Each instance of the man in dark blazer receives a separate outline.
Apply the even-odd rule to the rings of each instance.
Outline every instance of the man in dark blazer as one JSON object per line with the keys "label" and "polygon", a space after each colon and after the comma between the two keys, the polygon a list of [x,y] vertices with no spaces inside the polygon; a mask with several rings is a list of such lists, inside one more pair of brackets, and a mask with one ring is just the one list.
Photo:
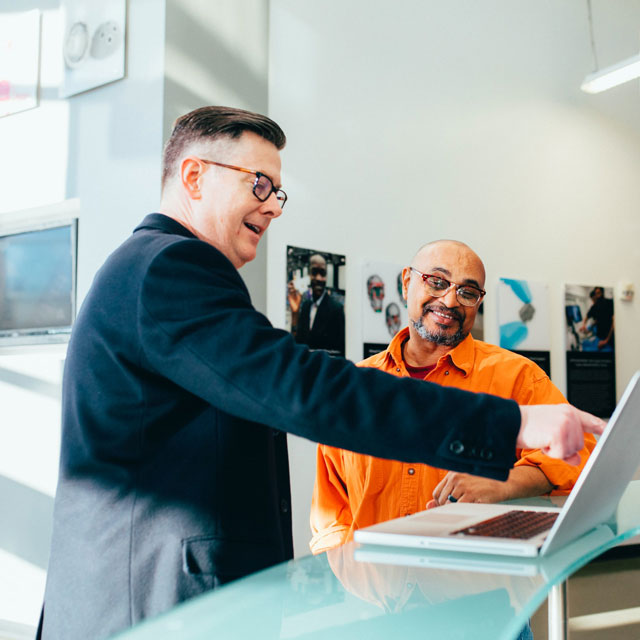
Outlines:
{"label": "man in dark blazer", "polygon": [[45,640],[98,640],[234,579],[292,557],[290,498],[285,431],[342,448],[505,479],[518,447],[545,447],[550,454],[573,461],[582,444],[583,428],[601,432],[604,423],[572,408],[520,407],[513,402],[393,377],[297,344],[289,333],[274,328],[254,307],[237,269],[255,257],[257,245],[272,220],[280,216],[287,197],[280,187],[280,155],[286,139],[277,124],[263,116],[233,109],[205,107],[179,118],[164,151],[163,192],[159,213],[149,214],[100,269],[78,315],[68,349],[63,386],[61,461],[41,633]]}
{"label": "man in dark blazer", "polygon": [[327,264],[325,258],[319,254],[314,254],[309,259],[309,272],[311,297],[303,300],[299,312],[295,334],[297,342],[308,345],[311,349],[324,349],[332,355],[345,356],[345,319],[343,305],[332,297],[331,292],[326,289],[327,271]]}

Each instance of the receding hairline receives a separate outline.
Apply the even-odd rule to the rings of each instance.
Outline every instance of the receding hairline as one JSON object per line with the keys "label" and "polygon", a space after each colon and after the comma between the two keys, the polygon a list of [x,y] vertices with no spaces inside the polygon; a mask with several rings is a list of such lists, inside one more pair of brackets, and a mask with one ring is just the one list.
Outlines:
{"label": "receding hairline", "polygon": [[425,250],[434,246],[440,245],[444,245],[448,244],[456,246],[467,249],[473,253],[477,256],[476,252],[468,245],[461,241],[450,239],[438,239],[424,244],[418,248],[413,257],[413,260],[420,255]]}
{"label": "receding hairline", "polygon": [[415,253],[410,264],[414,264],[416,259],[424,253],[436,246],[444,246],[448,245],[453,247],[457,247],[466,251],[475,257],[482,269],[483,283],[486,278],[486,270],[483,261],[471,247],[465,243],[461,241],[450,239],[441,239],[429,242],[421,246]]}

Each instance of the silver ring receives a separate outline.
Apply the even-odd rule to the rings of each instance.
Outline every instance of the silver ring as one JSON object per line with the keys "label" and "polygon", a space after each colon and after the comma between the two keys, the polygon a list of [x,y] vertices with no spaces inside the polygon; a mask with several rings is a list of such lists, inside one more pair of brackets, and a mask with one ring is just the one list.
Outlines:
{"label": "silver ring", "polygon": [[453,503],[456,503],[458,500],[451,494],[449,494],[447,500]]}

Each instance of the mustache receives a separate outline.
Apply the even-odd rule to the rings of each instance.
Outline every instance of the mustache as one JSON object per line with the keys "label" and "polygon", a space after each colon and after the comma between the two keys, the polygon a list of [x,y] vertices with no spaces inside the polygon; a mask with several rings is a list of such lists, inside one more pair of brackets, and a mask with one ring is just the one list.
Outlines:
{"label": "mustache", "polygon": [[457,309],[449,308],[443,305],[430,304],[426,303],[428,304],[423,305],[422,316],[424,318],[429,311],[438,311],[445,312],[450,315],[454,317],[459,323],[463,323],[463,318],[461,313]]}

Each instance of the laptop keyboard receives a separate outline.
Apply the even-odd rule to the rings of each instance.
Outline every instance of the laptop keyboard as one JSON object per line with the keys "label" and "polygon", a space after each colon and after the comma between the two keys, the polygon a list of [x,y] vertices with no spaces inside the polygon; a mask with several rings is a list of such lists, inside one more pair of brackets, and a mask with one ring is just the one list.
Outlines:
{"label": "laptop keyboard", "polygon": [[551,528],[557,517],[558,513],[512,510],[501,515],[474,524],[474,525],[452,532],[456,534],[519,539],[529,539]]}

